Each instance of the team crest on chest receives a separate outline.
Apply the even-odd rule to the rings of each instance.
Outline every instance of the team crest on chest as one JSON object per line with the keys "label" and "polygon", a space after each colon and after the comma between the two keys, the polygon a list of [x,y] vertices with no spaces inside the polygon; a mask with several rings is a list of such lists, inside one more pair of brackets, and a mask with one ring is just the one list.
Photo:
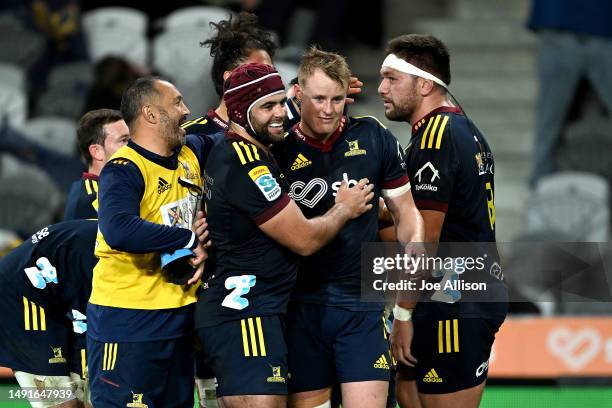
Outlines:
{"label": "team crest on chest", "polygon": [[365,149],[360,149],[358,140],[354,140],[352,141],[347,141],[347,142],[349,146],[349,150],[343,155],[346,157],[350,157],[359,155],[363,155],[367,154]]}

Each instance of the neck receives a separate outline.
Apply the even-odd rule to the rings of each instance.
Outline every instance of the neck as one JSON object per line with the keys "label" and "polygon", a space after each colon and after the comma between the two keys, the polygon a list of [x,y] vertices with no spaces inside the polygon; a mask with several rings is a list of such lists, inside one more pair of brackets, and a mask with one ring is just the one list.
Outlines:
{"label": "neck", "polygon": [[410,124],[412,125],[425,116],[430,112],[440,107],[454,107],[455,105],[448,99],[446,94],[442,95],[428,96],[423,99],[418,109],[415,110],[409,119]]}
{"label": "neck", "polygon": [[227,112],[227,108],[224,100],[222,98],[219,105],[215,110],[215,113],[223,120],[226,122],[229,122],[229,118]]}
{"label": "neck", "polygon": [[173,155],[174,151],[161,136],[158,129],[154,128],[148,128],[140,127],[130,135],[134,143],[151,152],[163,157],[169,157]]}
{"label": "neck", "polygon": [[92,162],[92,163],[88,168],[87,172],[94,175],[99,176],[100,173],[104,164],[96,162]]}
{"label": "neck", "polygon": [[307,137],[314,139],[319,142],[321,143],[325,143],[331,136],[335,131],[337,127],[331,133],[325,134],[320,134],[313,131],[308,125],[305,121],[301,120],[299,123],[299,127],[303,134]]}
{"label": "neck", "polygon": [[254,144],[259,148],[265,151],[269,150],[268,146],[263,145],[263,144],[253,137],[242,127],[234,123],[230,123],[230,128],[229,130],[237,134],[243,138]]}

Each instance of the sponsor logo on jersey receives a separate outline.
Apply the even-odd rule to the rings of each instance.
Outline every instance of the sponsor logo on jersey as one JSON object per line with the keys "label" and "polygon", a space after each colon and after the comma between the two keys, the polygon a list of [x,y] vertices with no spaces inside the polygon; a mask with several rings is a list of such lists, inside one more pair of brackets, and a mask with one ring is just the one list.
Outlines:
{"label": "sponsor logo on jersey", "polygon": [[335,197],[342,183],[342,181],[346,181],[348,185],[348,189],[349,188],[353,187],[358,184],[358,181],[354,179],[349,179],[349,177],[347,173],[343,173],[343,177],[341,181],[337,181],[333,183],[332,184],[332,188],[334,192],[333,195]]}
{"label": "sponsor logo on jersey", "polygon": [[484,362],[477,368],[477,369],[475,373],[476,378],[480,377],[488,368],[489,364],[489,360],[488,360]]}
{"label": "sponsor logo on jersey", "polygon": [[295,201],[309,208],[313,208],[325,195],[328,190],[328,187],[326,181],[320,178],[314,178],[307,183],[307,184],[302,181],[296,181],[291,184],[289,195]]}
{"label": "sponsor logo on jersey", "polygon": [[434,368],[432,368],[424,377],[422,381],[426,383],[442,383],[443,379],[438,375]]}
{"label": "sponsor logo on jersey", "polygon": [[494,175],[494,166],[492,153],[488,152],[480,152],[475,155],[476,164],[478,171],[478,175],[483,175],[487,174]]}
{"label": "sponsor logo on jersey", "polygon": [[391,368],[390,367],[386,358],[384,354],[381,354],[381,355],[376,361],[373,365],[374,368],[385,369],[389,370]]}
{"label": "sponsor logo on jersey", "polygon": [[63,357],[62,352],[62,348],[60,347],[52,347],[53,356],[54,357],[48,360],[49,364],[67,363],[65,362],[67,362],[66,358]]}
{"label": "sponsor logo on jersey", "polygon": [[131,402],[126,405],[129,408],[148,408],[148,405],[142,402],[143,398],[143,394],[137,394],[133,393],[132,392],[133,396],[132,402]]}
{"label": "sponsor logo on jersey", "polygon": [[164,179],[161,177],[159,177],[158,180],[158,185],[157,190],[158,194],[161,194],[171,188],[171,183],[169,183]]}
{"label": "sponsor logo on jersey", "polygon": [[281,194],[282,190],[280,186],[276,180],[271,173],[267,166],[260,165],[254,168],[248,172],[249,175],[259,189],[264,195],[268,201],[273,201],[278,198]]}
{"label": "sponsor logo on jersey", "polygon": [[37,232],[31,236],[31,240],[34,245],[44,238],[49,235],[48,227],[45,227]]}
{"label": "sponsor logo on jersey", "polygon": [[305,167],[312,164],[312,161],[311,161],[305,157],[301,152],[296,158],[293,163],[291,167],[291,170],[295,171],[297,170]]}
{"label": "sponsor logo on jersey", "polygon": [[271,366],[272,371],[272,375],[271,377],[267,377],[267,382],[272,383],[285,383],[286,379],[281,375],[281,367],[279,366]]}
{"label": "sponsor logo on jersey", "polygon": [[194,172],[192,172],[187,162],[180,162],[181,165],[184,171],[184,178],[191,180],[198,179],[198,174],[197,174]]}
{"label": "sponsor logo on jersey", "polygon": [[352,141],[347,141],[347,142],[349,146],[349,150],[343,155],[346,157],[350,157],[360,155],[366,155],[366,150],[364,149],[360,149],[359,146],[359,142],[356,140]]}
{"label": "sponsor logo on jersey", "polygon": [[[416,172],[415,176],[420,184],[415,185],[415,191],[421,191],[423,190],[436,192],[438,189],[438,187],[430,183],[434,183],[436,179],[440,179],[439,171],[437,170],[431,162],[428,162]],[[431,177],[427,183],[426,175],[431,172]]]}

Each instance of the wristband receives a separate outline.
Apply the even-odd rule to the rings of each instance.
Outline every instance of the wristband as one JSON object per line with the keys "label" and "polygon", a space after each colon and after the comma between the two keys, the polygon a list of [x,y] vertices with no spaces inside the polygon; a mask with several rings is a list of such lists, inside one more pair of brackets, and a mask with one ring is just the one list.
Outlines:
{"label": "wristband", "polygon": [[411,320],[413,309],[406,309],[396,304],[393,309],[393,311],[394,319],[400,321],[407,321]]}

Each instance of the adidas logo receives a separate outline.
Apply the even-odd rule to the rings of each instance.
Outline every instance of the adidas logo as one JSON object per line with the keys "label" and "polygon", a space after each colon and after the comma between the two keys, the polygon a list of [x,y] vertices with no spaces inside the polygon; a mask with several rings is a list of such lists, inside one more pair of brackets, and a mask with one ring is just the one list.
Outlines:
{"label": "adidas logo", "polygon": [[293,163],[291,167],[291,170],[297,170],[305,167],[312,164],[312,162],[305,157],[301,152],[297,157]]}
{"label": "adidas logo", "polygon": [[442,383],[443,379],[439,377],[437,373],[433,367],[425,376],[423,379],[423,382],[430,383]]}
{"label": "adidas logo", "polygon": [[158,179],[158,185],[157,190],[159,195],[160,194],[166,191],[171,188],[171,184],[167,182],[167,181],[160,177]]}
{"label": "adidas logo", "polygon": [[384,354],[382,354],[377,360],[374,364],[373,367],[376,368],[385,369],[389,370],[390,368],[387,360]]}

